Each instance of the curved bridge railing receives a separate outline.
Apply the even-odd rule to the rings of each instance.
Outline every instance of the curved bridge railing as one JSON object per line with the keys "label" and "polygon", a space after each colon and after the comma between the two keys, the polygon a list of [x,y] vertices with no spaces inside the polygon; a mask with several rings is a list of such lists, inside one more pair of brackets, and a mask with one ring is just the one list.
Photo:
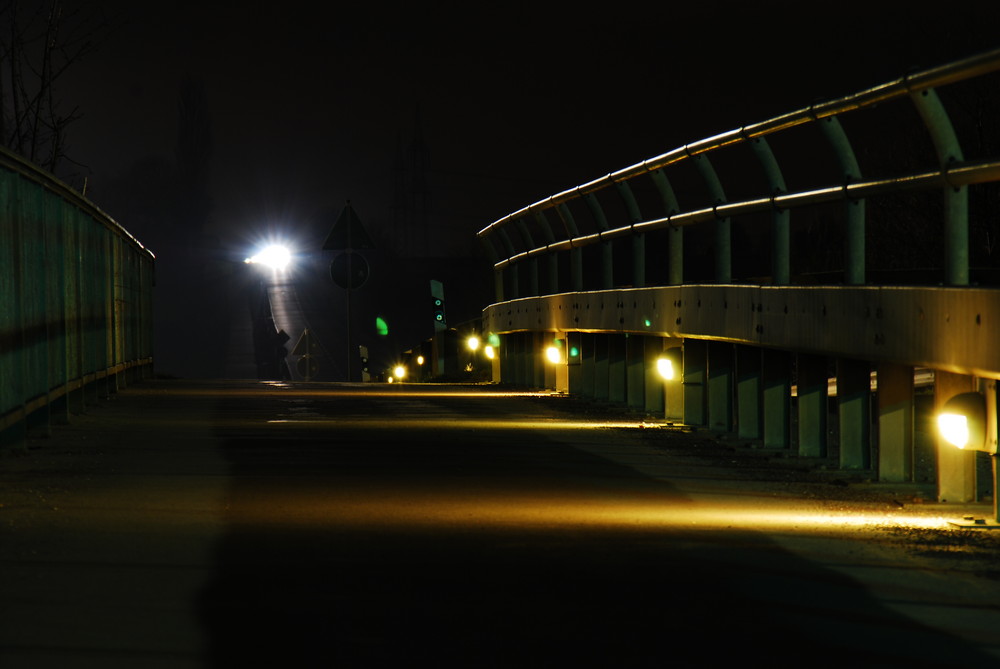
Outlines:
{"label": "curved bridge railing", "polygon": [[[726,283],[735,279],[764,278],[774,285],[788,285],[793,278],[791,214],[802,212],[804,227],[824,218],[805,209],[841,202],[839,235],[843,241],[843,283],[854,285],[866,283],[866,200],[911,191],[934,189],[943,194],[943,281],[953,286],[969,283],[968,186],[1000,180],[1000,156],[969,155],[970,149],[993,149],[976,136],[961,139],[943,100],[966,106],[986,103],[984,76],[1000,70],[1000,51],[995,51],[912,75],[850,96],[819,104],[689,144],[547,198],[497,220],[478,233],[492,251],[499,276],[498,299],[628,285],[680,285],[692,279]],[[755,249],[754,257],[770,257],[770,269],[744,263],[740,278],[733,265],[733,221],[760,229],[761,213],[770,217],[770,249]],[[698,249],[684,248],[684,230],[708,225],[712,232],[697,239]],[[623,258],[612,245],[623,238],[631,239],[631,257]],[[938,88],[972,82],[949,97]],[[692,264],[710,265],[714,273],[691,272]],[[911,108],[885,113],[888,105],[903,102]],[[540,281],[538,264],[546,263],[545,281]],[[983,113],[984,108],[963,110],[965,115]],[[702,250],[706,243],[714,250],[710,258]],[[613,198],[620,202],[617,208],[605,204]],[[662,271],[655,271],[650,262],[651,255]],[[584,250],[600,249],[585,259]],[[857,119],[867,112],[874,118]]]}
{"label": "curved bridge railing", "polygon": [[0,442],[18,444],[31,426],[46,429],[53,421],[66,420],[71,412],[80,412],[86,403],[114,391],[129,380],[152,374],[152,320],[153,254],[101,210],[61,181],[9,152],[0,150],[0,305]]}
{"label": "curved bridge railing", "polygon": [[[497,220],[479,232],[495,263],[496,302],[484,310],[482,328],[501,346],[493,375],[511,383],[558,388],[618,401],[778,448],[795,448],[804,456],[838,455],[842,469],[874,469],[883,480],[918,480],[918,455],[914,445],[914,378],[933,378],[938,405],[962,389],[980,391],[995,405],[995,380],[1000,378],[1000,348],[992,341],[1000,321],[1000,245],[1000,49],[935,68],[686,145],[542,200]],[[955,500],[977,495],[967,455],[935,451],[940,496]],[[667,350],[682,356],[680,385],[651,381],[652,358]],[[554,343],[563,347],[562,363],[546,366],[540,352]],[[827,427],[830,392],[836,392],[836,430]]]}

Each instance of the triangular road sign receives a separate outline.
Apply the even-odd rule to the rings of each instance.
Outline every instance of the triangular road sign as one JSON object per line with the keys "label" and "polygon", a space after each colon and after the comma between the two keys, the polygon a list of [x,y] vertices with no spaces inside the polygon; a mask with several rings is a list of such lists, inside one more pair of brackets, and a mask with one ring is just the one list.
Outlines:
{"label": "triangular road sign", "polygon": [[304,329],[298,341],[294,347],[291,353],[292,356],[304,356],[310,354],[310,333],[308,329]]}
{"label": "triangular road sign", "polygon": [[322,246],[323,250],[375,249],[375,245],[348,201],[335,223]]}

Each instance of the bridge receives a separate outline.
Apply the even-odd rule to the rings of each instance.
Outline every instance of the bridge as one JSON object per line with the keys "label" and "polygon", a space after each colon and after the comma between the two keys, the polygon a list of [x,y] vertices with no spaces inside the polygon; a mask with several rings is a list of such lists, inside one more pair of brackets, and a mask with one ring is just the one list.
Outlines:
{"label": "bridge", "polygon": [[[996,519],[975,518],[996,487],[998,357],[991,330],[1000,318],[993,252],[1000,162],[995,141],[997,50],[689,144],[531,204],[484,227],[478,234],[493,255],[496,301],[475,321],[400,353],[404,366],[421,353],[450,356],[460,335],[477,333],[486,345],[460,355],[489,369],[493,383],[328,383],[296,379],[186,381],[155,379],[151,321],[155,256],[99,207],[31,164],[0,151],[0,477],[0,660],[4,667],[293,665],[393,666],[429,657],[446,666],[661,666],[666,653],[683,666],[759,657],[797,667],[807,642],[817,666],[979,665],[1000,658],[995,554]],[[277,308],[292,283],[267,291],[269,336],[282,318],[305,318],[306,309]],[[965,427],[957,448],[929,420],[940,413]],[[853,472],[870,487],[830,486]],[[796,462],[829,464],[827,472],[803,472]],[[900,492],[928,485],[932,499]]]}
{"label": "bridge", "polygon": [[[494,254],[497,302],[484,311],[483,331],[499,339],[496,373],[502,380],[609,400],[807,457],[838,453],[841,468],[873,470],[881,481],[904,481],[930,475],[942,500],[967,501],[990,495],[993,484],[976,475],[977,451],[938,446],[930,472],[918,470],[914,431],[919,395],[931,378],[936,409],[958,394],[974,392],[983,396],[991,425],[977,457],[997,453],[995,380],[1000,377],[1000,359],[991,328],[1000,321],[995,275],[974,265],[996,230],[996,183],[1000,176],[997,147],[970,125],[988,104],[986,90],[995,83],[1000,55],[995,52],[908,75],[883,85],[694,142],[562,192],[499,219],[478,232]],[[664,384],[655,377],[656,359],[673,356],[677,376]],[[545,364],[544,351],[554,345],[558,363]],[[937,250],[936,263],[925,266],[927,248]]]}

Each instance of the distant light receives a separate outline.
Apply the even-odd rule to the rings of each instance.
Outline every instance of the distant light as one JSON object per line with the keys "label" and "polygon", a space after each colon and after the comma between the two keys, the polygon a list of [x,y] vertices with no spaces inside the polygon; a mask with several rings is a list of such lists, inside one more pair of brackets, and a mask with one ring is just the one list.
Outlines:
{"label": "distant light", "polygon": [[401,381],[405,377],[406,373],[406,368],[401,365],[397,365],[393,371],[394,376]]}
{"label": "distant light", "polygon": [[496,355],[496,351],[492,345],[486,345],[484,349],[484,353],[487,358],[491,360],[495,359]]}
{"label": "distant light", "polygon": [[559,348],[555,346],[549,346],[546,350],[545,354],[548,361],[554,364],[558,364],[562,361],[562,357],[561,352]]}
{"label": "distant light", "polygon": [[478,350],[480,344],[480,340],[477,336],[473,335],[467,339],[467,345],[470,350],[474,351]]}
{"label": "distant light", "polygon": [[423,365],[425,361],[425,360],[424,356],[420,355],[416,358],[416,363],[419,365]]}
{"label": "distant light", "polygon": [[657,371],[663,380],[672,380],[674,377],[674,370],[672,361],[668,358],[662,357],[657,359],[656,363]]}
{"label": "distant light", "polygon": [[650,319],[645,319],[644,322],[645,327],[649,328],[650,326],[651,328],[652,323]]}
{"label": "distant light", "polygon": [[275,270],[284,270],[289,264],[291,260],[291,253],[288,248],[280,244],[272,244],[267,246],[255,255],[245,259],[244,263],[253,264],[260,264]]}
{"label": "distant light", "polygon": [[389,332],[388,326],[385,320],[379,315],[376,319],[376,331],[378,335],[383,336],[387,336]]}

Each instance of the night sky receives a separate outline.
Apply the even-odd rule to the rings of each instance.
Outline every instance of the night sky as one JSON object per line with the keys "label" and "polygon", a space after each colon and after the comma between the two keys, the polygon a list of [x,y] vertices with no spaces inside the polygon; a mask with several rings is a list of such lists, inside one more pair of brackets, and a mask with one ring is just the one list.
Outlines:
{"label": "night sky", "polygon": [[154,158],[172,159],[176,134],[178,89],[186,74],[204,84],[213,125],[211,224],[221,230],[258,226],[312,214],[317,207],[338,206],[350,198],[365,221],[377,228],[392,197],[392,165],[400,142],[410,142],[418,126],[428,149],[433,215],[472,233],[498,217],[549,194],[699,138],[900,76],[906,71],[988,48],[1000,12],[989,3],[959,3],[942,16],[903,2],[867,15],[873,3],[838,3],[823,11],[808,3],[697,3],[697,10],[677,3],[609,3],[597,13],[580,5],[518,2],[481,6],[405,3],[402,8],[358,3],[280,3],[226,2],[193,4],[100,2],[121,27],[94,56],[75,67],[66,95],[86,116],[71,128],[70,156],[83,164],[90,197],[114,212],[115,181]]}
{"label": "night sky", "polygon": [[[377,240],[391,233],[394,163],[400,151],[420,136],[427,150],[427,189],[431,226],[448,240],[446,254],[464,254],[475,248],[475,232],[507,213],[562,190],[687,143],[827,99],[849,94],[916,70],[997,47],[998,3],[954,3],[932,12],[909,3],[700,2],[695,4],[613,2],[596,5],[513,2],[489,5],[422,3],[311,3],[291,2],[139,3],[122,1],[96,3],[119,28],[101,41],[99,51],[73,67],[60,89],[60,97],[85,115],[69,129],[69,165],[61,176],[76,188],[87,182],[87,195],[157,253],[159,267],[182,261],[177,248],[215,244],[233,257],[249,254],[251,242],[274,230],[293,230],[311,244],[326,233],[324,217],[349,201]],[[179,90],[186,79],[203,89],[212,128],[207,218],[195,229],[164,214],[178,194],[170,178],[177,140]]]}

